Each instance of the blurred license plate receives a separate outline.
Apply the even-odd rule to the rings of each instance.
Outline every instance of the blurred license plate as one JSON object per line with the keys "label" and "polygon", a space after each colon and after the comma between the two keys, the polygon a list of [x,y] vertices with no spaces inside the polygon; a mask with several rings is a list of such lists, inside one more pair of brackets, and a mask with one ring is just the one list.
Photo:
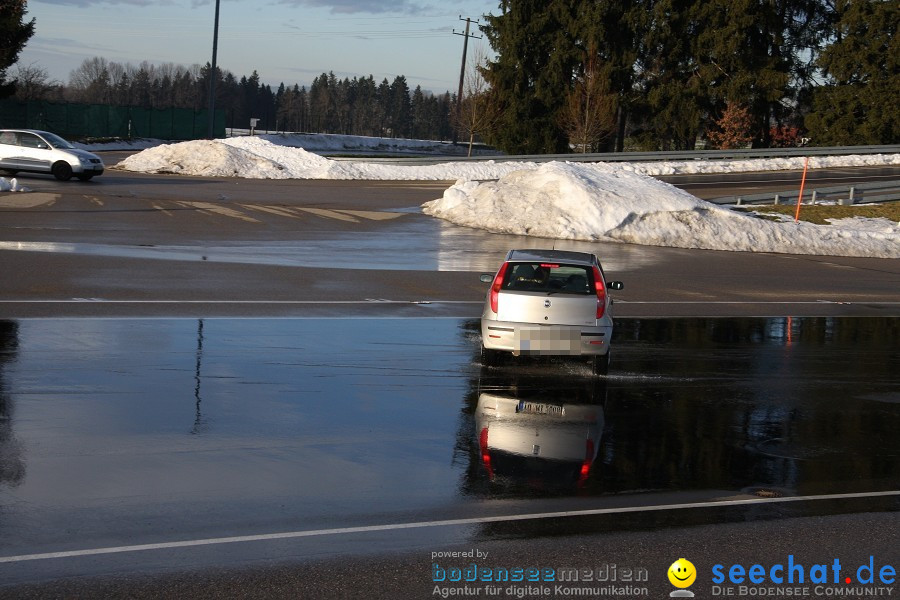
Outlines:
{"label": "blurred license plate", "polygon": [[514,338],[515,348],[524,354],[581,354],[581,337],[580,330],[575,328],[562,328],[549,327],[545,328],[517,328]]}
{"label": "blurred license plate", "polygon": [[558,416],[565,416],[565,409],[561,406],[550,404],[520,401],[516,408],[516,413],[535,414],[542,414]]}

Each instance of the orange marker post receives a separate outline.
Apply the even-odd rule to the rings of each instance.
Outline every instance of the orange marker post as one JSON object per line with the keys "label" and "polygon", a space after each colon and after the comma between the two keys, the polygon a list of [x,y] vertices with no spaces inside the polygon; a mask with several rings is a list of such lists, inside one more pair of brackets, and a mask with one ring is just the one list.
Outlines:
{"label": "orange marker post", "polygon": [[796,210],[795,215],[795,223],[799,222],[799,217],[800,211],[807,173],[809,160],[809,157],[806,157],[804,167],[799,195],[797,202]]}

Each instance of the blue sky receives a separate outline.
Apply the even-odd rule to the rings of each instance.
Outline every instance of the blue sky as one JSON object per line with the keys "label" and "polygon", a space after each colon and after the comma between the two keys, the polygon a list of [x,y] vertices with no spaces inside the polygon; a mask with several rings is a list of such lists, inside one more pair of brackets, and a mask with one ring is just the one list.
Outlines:
{"label": "blue sky", "polygon": [[[412,90],[417,85],[437,93],[457,90],[464,37],[451,33],[463,31],[465,24],[459,17],[479,18],[486,13],[498,13],[498,0],[461,0],[453,4],[436,0],[265,0],[261,2],[221,0],[217,65],[239,77],[257,71],[265,84],[308,85],[314,77],[331,70],[340,78],[373,75],[377,82],[404,74]],[[114,62],[138,64],[145,60],[152,63],[203,64],[211,60],[215,1],[204,0],[30,0],[26,19],[36,18],[35,33],[19,57],[19,65],[44,67],[53,81],[68,82],[69,74],[86,58],[101,57]],[[469,51],[480,45],[488,52],[486,40],[470,40]]]}

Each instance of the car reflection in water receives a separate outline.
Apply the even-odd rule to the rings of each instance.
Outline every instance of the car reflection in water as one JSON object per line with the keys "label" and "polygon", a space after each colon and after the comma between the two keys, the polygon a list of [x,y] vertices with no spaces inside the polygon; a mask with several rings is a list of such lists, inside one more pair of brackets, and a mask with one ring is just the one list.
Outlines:
{"label": "car reflection in water", "polygon": [[497,371],[484,369],[479,381],[477,402],[474,417],[480,463],[495,492],[527,489],[533,492],[572,493],[583,486],[597,457],[604,426],[605,381],[589,375],[575,376],[571,374],[539,375],[515,373],[515,369],[503,369],[510,372],[498,376]]}

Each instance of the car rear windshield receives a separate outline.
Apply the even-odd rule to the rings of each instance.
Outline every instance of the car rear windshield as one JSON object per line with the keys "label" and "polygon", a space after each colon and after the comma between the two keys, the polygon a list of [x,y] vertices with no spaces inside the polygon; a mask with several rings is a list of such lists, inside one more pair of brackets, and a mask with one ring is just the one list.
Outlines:
{"label": "car rear windshield", "polygon": [[544,262],[518,262],[508,264],[501,289],[513,291],[548,292],[574,294],[593,294],[593,269],[587,266]]}

